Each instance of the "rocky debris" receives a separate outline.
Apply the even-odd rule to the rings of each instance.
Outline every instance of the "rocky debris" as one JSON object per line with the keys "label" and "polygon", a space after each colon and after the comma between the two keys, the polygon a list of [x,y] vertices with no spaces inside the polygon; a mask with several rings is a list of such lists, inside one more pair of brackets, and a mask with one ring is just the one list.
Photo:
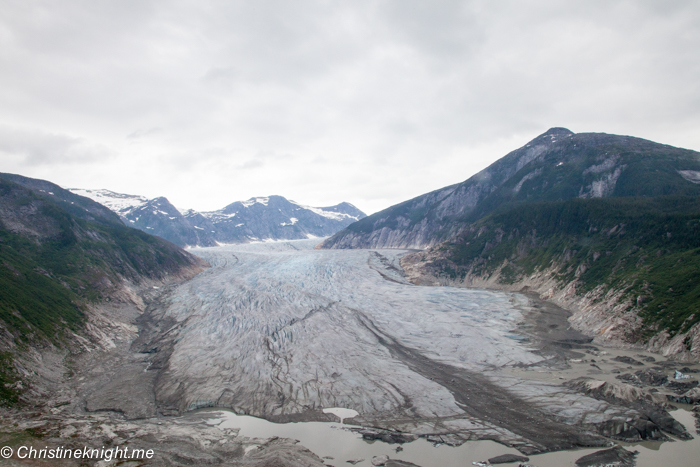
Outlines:
{"label": "rocky debris", "polygon": [[660,386],[668,382],[668,377],[663,373],[650,369],[646,369],[644,370],[638,370],[635,374],[639,379],[642,383],[651,386]]}
{"label": "rocky debris", "polygon": [[632,386],[624,384],[615,384],[603,381],[599,381],[583,377],[566,383],[567,386],[596,399],[605,401],[614,404],[630,407],[644,416],[634,421],[620,420],[610,420],[599,426],[600,434],[624,441],[632,442],[647,439],[667,440],[662,431],[672,434],[682,439],[693,439],[683,426],[668,413],[663,406],[655,401],[652,395]]}
{"label": "rocky debris", "polygon": [[644,366],[644,363],[640,362],[639,361],[627,356],[618,356],[612,359],[612,360],[617,362],[638,366]]}
{"label": "rocky debris", "polygon": [[528,457],[511,454],[505,454],[493,458],[489,458],[488,461],[491,464],[499,464],[519,462],[528,462],[529,458]]}
{"label": "rocky debris", "polygon": [[642,369],[644,370],[639,370],[633,374],[627,373],[621,374],[615,377],[626,383],[639,387],[650,386],[661,386],[669,382],[668,377],[665,373],[652,369]]}
{"label": "rocky debris", "polygon": [[617,379],[631,385],[638,387],[642,387],[644,385],[643,384],[638,376],[634,374],[628,373],[624,373],[616,376],[616,380]]}
{"label": "rocky debris", "polygon": [[668,400],[678,403],[687,404],[696,404],[700,403],[700,388],[696,388],[692,389],[681,395],[677,396],[671,395],[667,395]]}
{"label": "rocky debris", "polygon": [[357,459],[348,460],[345,462],[353,465],[355,465],[357,464],[365,461],[366,460],[362,458],[359,458]]}
{"label": "rocky debris", "polygon": [[610,466],[621,467],[634,467],[636,464],[635,458],[638,453],[637,451],[630,452],[619,446],[615,446],[614,448],[599,451],[582,457],[575,461],[575,465],[578,467],[606,467]]}
{"label": "rocky debris", "polygon": [[695,368],[691,368],[686,366],[686,367],[681,368],[680,372],[685,373],[690,373],[695,374],[700,373],[700,369]]}
{"label": "rocky debris", "polygon": [[666,387],[673,391],[677,394],[682,394],[693,388],[698,387],[698,380],[686,381],[672,381],[667,382]]}
{"label": "rocky debris", "polygon": [[108,382],[86,397],[86,410],[90,412],[101,411],[113,411],[123,413],[126,419],[138,419],[154,417],[156,415],[155,396],[153,392],[153,381],[156,373],[145,371],[146,364],[131,364],[120,367],[118,373]]}
{"label": "rocky debris", "polygon": [[363,439],[369,441],[379,440],[389,444],[402,444],[416,440],[418,436],[413,434],[407,433],[394,432],[385,430],[352,429],[361,434]]}
{"label": "rocky debris", "polygon": [[390,458],[386,455],[379,455],[381,456],[376,456],[372,458],[371,464],[376,467],[377,466],[384,466],[385,464],[389,459]]}
{"label": "rocky debris", "polygon": [[655,358],[651,356],[647,356],[642,354],[637,354],[636,356],[641,360],[648,363],[655,363],[656,361],[656,359]]}

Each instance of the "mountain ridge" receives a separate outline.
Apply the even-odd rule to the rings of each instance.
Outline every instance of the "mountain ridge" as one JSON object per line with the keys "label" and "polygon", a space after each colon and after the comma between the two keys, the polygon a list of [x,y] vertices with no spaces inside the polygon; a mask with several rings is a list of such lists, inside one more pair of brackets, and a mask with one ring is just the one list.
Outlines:
{"label": "mountain ridge", "polygon": [[105,304],[144,308],[139,294],[143,291],[191,278],[209,266],[205,261],[160,238],[124,226],[118,216],[100,204],[65,190],[53,183],[12,174],[0,174],[0,361],[0,405],[16,403],[28,392],[20,389],[30,383],[25,377],[46,371],[56,371],[55,367],[47,368],[36,355],[45,348],[54,356],[62,352],[113,346],[110,330],[125,328],[104,310]]}
{"label": "mountain ridge", "polygon": [[72,188],[71,192],[83,195],[103,204],[118,214],[124,224],[166,239],[182,247],[201,246],[215,246],[220,244],[270,240],[287,240],[329,236],[351,223],[362,218],[366,215],[350,203],[344,202],[329,207],[312,207],[275,195],[263,197],[254,197],[244,201],[235,201],[216,211],[181,210],[172,205],[165,196],[149,199],[142,196],[121,194],[106,190],[89,190]]}
{"label": "mountain ridge", "polygon": [[504,204],[537,201],[551,201],[582,197],[621,196],[653,196],[675,194],[700,195],[700,185],[692,180],[700,174],[700,154],[691,150],[676,148],[639,138],[598,133],[574,133],[564,128],[554,127],[513,151],[463,182],[430,192],[371,215],[347,227],[322,243],[318,248],[402,248],[421,249],[433,246],[452,237],[468,225]]}

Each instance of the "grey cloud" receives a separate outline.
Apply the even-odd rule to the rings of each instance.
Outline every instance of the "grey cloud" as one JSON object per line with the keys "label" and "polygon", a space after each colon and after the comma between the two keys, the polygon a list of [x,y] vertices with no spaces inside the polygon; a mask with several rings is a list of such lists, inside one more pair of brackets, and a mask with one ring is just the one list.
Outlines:
{"label": "grey cloud", "polygon": [[139,139],[159,134],[164,132],[164,129],[160,127],[154,127],[146,129],[139,129],[134,131],[126,136],[126,139]]}
{"label": "grey cloud", "polygon": [[640,0],[569,2],[551,0],[486,2],[480,1],[361,0],[350,2],[302,1],[108,1],[70,0],[63,3],[4,1],[0,27],[0,126],[37,129],[37,138],[0,131],[0,150],[20,159],[29,176],[36,165],[58,174],[74,171],[75,160],[94,161],[113,150],[120,160],[84,183],[116,186],[109,177],[132,177],[135,166],[152,191],[175,190],[194,199],[215,192],[212,180],[226,184],[225,195],[244,199],[274,189],[311,204],[322,205],[321,193],[355,193],[355,203],[371,210],[461,180],[551,126],[567,126],[576,131],[602,131],[624,133],[700,149],[700,54],[700,2]]}
{"label": "grey cloud", "polygon": [[92,144],[84,139],[63,134],[50,133],[36,130],[22,130],[5,127],[0,127],[0,151],[6,155],[15,158],[19,164],[27,166],[43,166],[53,164],[92,164],[104,162],[114,157],[114,152],[108,148],[98,144]]}
{"label": "grey cloud", "polygon": [[259,168],[264,166],[265,165],[264,161],[257,159],[253,159],[255,160],[251,160],[244,162],[245,163],[239,165],[237,168],[244,170]]}

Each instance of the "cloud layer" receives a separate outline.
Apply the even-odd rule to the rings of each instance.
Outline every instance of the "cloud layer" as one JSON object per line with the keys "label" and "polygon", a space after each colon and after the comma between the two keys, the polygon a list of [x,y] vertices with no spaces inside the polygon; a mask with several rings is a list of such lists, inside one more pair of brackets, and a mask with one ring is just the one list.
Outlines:
{"label": "cloud layer", "polygon": [[576,132],[596,131],[634,135],[678,146],[700,149],[700,20],[700,3],[691,1],[594,1],[352,1],[105,1],[30,2],[5,0],[0,25],[0,170],[48,179],[65,186],[107,189],[150,196],[165,195],[178,206],[213,209],[256,195],[279,194],[309,204],[328,205],[347,200],[369,212],[463,179],[553,126],[565,126]]}

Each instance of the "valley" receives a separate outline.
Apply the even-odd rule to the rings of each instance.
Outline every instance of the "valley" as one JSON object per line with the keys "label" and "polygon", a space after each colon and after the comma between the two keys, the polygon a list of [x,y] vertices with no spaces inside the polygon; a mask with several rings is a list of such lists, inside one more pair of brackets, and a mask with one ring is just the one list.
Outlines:
{"label": "valley", "polygon": [[[683,365],[658,360],[637,349],[602,349],[568,326],[564,310],[521,294],[474,289],[416,286],[406,281],[398,262],[406,250],[314,250],[314,240],[251,244],[191,250],[213,266],[185,283],[146,291],[146,312],[121,307],[120,318],[139,330],[123,336],[110,351],[85,353],[74,360],[73,374],[54,390],[43,415],[35,414],[33,430],[44,430],[44,441],[62,442],[69,433],[81,433],[79,439],[136,446],[159,446],[163,465],[178,465],[200,458],[210,463],[257,465],[259,453],[286,460],[302,454],[306,460],[282,465],[341,465],[318,457],[292,442],[248,438],[233,421],[202,409],[224,409],[277,422],[332,422],[338,419],[322,409],[339,406],[360,413],[344,422],[367,438],[410,444],[418,438],[436,444],[480,446],[474,442],[499,442],[473,451],[494,454],[512,452],[543,459],[538,465],[552,465],[544,453],[585,448],[567,455],[571,460],[618,442],[631,443],[694,439],[695,435],[669,415],[666,394],[678,394],[678,388],[640,385],[631,399],[619,388],[630,388],[614,375],[641,370],[670,373]],[[586,389],[602,385],[616,396]],[[379,443],[388,450],[402,445]],[[395,453],[389,457],[416,461]],[[272,430],[263,438],[281,436]],[[32,416],[21,421],[31,427]]]}

